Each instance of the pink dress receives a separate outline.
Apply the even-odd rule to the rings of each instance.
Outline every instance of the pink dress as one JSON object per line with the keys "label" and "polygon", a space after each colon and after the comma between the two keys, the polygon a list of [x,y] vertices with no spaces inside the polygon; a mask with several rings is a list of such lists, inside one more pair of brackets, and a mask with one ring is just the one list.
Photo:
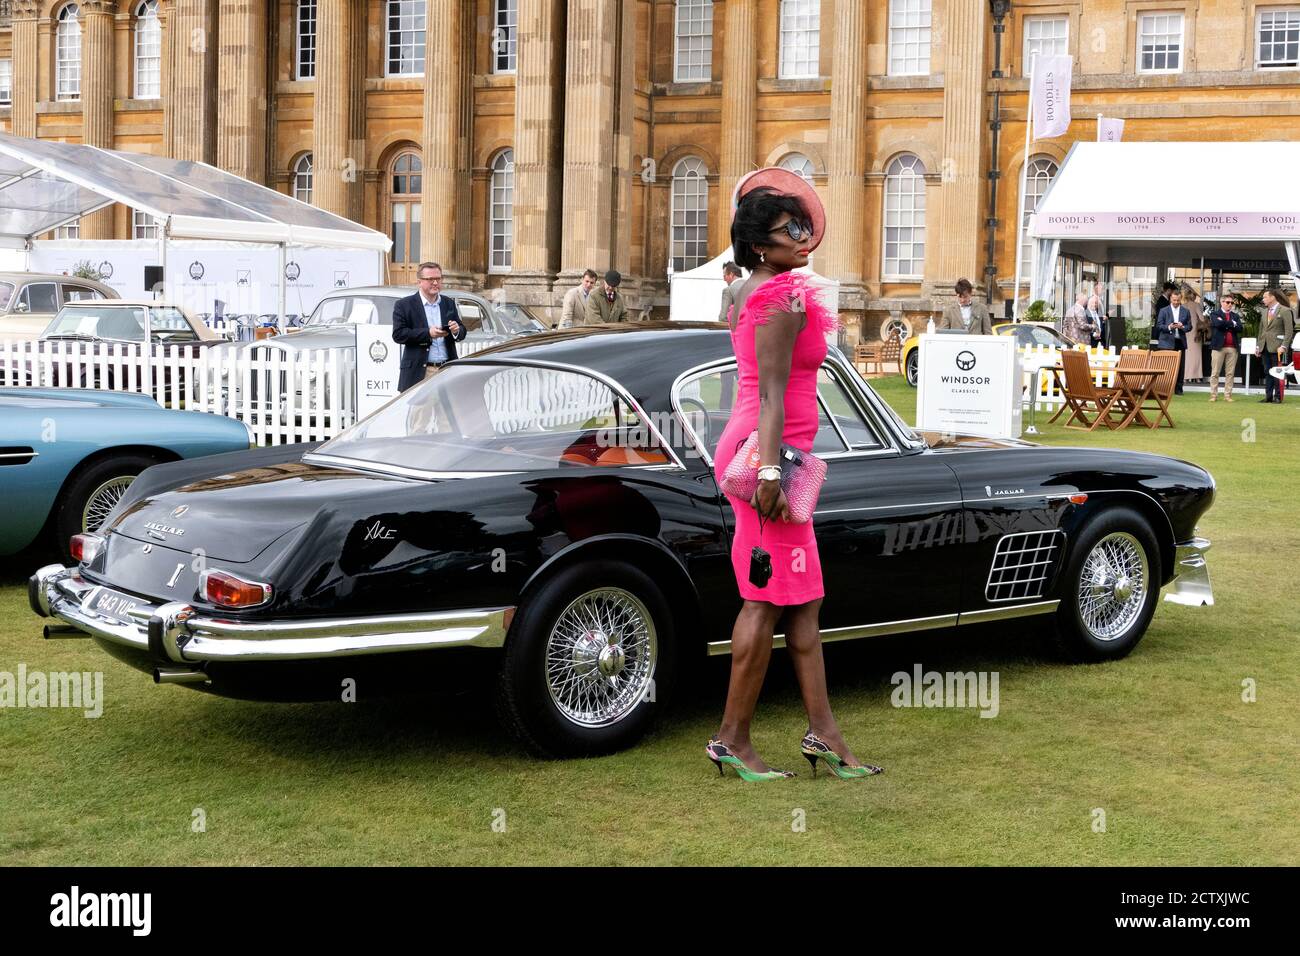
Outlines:
{"label": "pink dress", "polygon": [[[818,428],[817,381],[819,367],[827,354],[826,333],[834,329],[837,319],[818,299],[805,274],[785,272],[766,281],[748,295],[731,334],[739,375],[737,402],[714,452],[715,477],[719,480],[738,449],[758,426],[759,408],[758,369],[755,346],[755,326],[766,323],[773,312],[792,310],[801,298],[808,319],[795,340],[790,375],[785,389],[783,442],[805,451],[811,451]],[[803,604],[824,596],[820,563],[812,521],[800,524],[764,519],[760,537],[758,515],[749,502],[728,497],[736,516],[731,555],[740,595],[745,599],[785,606]],[[761,546],[771,555],[773,574],[765,587],[757,588],[748,581],[752,547]]]}

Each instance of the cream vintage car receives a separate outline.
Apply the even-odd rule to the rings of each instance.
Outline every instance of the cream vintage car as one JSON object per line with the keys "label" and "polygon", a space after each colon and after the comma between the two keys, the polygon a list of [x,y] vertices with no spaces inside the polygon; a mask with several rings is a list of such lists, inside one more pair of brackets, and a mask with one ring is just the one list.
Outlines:
{"label": "cream vintage car", "polygon": [[0,272],[0,339],[31,341],[38,339],[64,305],[70,303],[119,298],[118,292],[99,281],[64,275],[21,272]]}

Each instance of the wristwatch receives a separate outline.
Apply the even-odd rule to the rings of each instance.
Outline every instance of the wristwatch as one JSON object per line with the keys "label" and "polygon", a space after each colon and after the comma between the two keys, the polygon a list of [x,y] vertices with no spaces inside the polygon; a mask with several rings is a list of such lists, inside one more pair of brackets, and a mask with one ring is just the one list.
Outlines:
{"label": "wristwatch", "polygon": [[757,471],[758,480],[779,481],[781,477],[781,469],[779,465],[767,465],[765,466],[760,466]]}

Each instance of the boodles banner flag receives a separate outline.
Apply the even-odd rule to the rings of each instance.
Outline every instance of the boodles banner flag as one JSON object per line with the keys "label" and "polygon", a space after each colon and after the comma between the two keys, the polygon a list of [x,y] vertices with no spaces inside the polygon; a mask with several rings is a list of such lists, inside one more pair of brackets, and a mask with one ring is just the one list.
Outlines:
{"label": "boodles banner flag", "polygon": [[1124,120],[1122,119],[1097,115],[1097,142],[1121,142],[1124,126]]}
{"label": "boodles banner flag", "polygon": [[1073,57],[1068,55],[1037,55],[1035,59],[1033,74],[1033,133],[1035,139],[1053,138],[1066,134],[1071,121],[1070,100]]}

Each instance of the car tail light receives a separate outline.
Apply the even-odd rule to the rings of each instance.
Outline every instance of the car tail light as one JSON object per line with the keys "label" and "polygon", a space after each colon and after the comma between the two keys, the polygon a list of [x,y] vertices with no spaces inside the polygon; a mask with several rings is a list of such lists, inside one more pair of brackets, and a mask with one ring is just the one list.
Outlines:
{"label": "car tail light", "polygon": [[76,562],[83,564],[90,564],[102,549],[104,544],[103,537],[97,534],[89,533],[82,533],[71,537],[69,547],[71,555]]}
{"label": "car tail light", "polygon": [[224,607],[239,609],[253,607],[263,604],[270,600],[273,588],[268,584],[247,581],[229,572],[208,569],[201,574],[199,589],[202,599],[209,603]]}
{"label": "car tail light", "polygon": [[1087,502],[1088,498],[1088,494],[1084,493],[1076,493],[1069,496],[1069,500],[1074,504],[1081,505]]}

